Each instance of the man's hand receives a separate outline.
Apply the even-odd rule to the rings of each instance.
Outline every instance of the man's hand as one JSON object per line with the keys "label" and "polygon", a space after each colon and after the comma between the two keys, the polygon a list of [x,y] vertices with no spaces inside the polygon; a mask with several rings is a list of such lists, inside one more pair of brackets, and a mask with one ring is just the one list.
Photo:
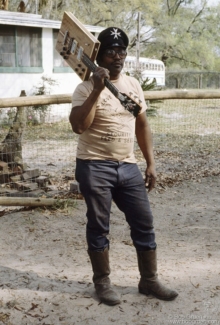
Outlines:
{"label": "man's hand", "polygon": [[150,166],[146,168],[145,175],[145,180],[146,188],[148,189],[148,193],[149,192],[155,187],[157,175],[156,176],[156,171],[154,167],[150,167]]}
{"label": "man's hand", "polygon": [[94,82],[94,89],[97,90],[103,90],[105,88],[104,79],[108,79],[110,78],[109,71],[106,69],[101,67],[97,67],[92,77]]}

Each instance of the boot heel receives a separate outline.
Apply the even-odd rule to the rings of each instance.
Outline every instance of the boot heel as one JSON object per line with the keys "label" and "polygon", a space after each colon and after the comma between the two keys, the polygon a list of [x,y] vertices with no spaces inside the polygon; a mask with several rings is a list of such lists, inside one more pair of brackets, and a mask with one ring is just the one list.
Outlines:
{"label": "boot heel", "polygon": [[150,290],[143,288],[139,287],[139,293],[146,295],[150,295]]}

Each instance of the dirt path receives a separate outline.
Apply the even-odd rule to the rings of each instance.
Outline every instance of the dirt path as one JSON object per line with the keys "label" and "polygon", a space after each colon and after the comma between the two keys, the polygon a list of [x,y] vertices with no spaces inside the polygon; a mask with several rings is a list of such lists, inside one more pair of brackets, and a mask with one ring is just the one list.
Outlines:
{"label": "dirt path", "polygon": [[136,325],[197,324],[201,325],[220,324],[220,223],[219,219],[220,211],[219,199],[220,195],[219,177],[201,178],[200,183],[188,181],[161,193],[153,192],[150,196],[151,205],[155,218],[156,237],[158,246],[158,253],[159,275],[163,283],[178,290],[179,296],[174,302],[165,302],[139,294],[137,290],[138,274],[135,250],[130,240],[128,227],[121,212],[113,204],[112,208],[111,231],[111,248],[110,252],[112,273],[111,278],[115,288],[121,296],[122,301],[121,305],[110,307],[99,303],[95,295],[91,281],[92,276],[90,263],[86,252],[85,231],[85,205],[83,201],[78,201],[75,208],[60,211],[38,210],[21,211],[6,214],[0,218],[0,325],[71,325],[78,324],[100,325],[107,324]]}

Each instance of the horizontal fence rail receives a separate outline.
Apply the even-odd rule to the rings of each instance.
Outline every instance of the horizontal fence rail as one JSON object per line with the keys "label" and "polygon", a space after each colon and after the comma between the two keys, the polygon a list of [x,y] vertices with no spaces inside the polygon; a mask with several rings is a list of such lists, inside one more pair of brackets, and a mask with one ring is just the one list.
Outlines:
{"label": "horizontal fence rail", "polygon": [[[72,94],[61,94],[57,95],[48,95],[30,96],[11,98],[0,98],[0,108],[30,106],[45,105],[60,104],[71,103]],[[145,91],[144,94],[146,100],[152,100],[159,99],[157,100],[170,99],[207,99],[220,98],[220,90],[207,91],[205,90],[167,90],[165,91]]]}
{"label": "horizontal fence rail", "polygon": [[71,94],[61,94],[59,95],[48,95],[30,96],[11,98],[1,98],[0,101],[0,108],[15,107],[32,106],[45,105],[60,104],[71,103]]}

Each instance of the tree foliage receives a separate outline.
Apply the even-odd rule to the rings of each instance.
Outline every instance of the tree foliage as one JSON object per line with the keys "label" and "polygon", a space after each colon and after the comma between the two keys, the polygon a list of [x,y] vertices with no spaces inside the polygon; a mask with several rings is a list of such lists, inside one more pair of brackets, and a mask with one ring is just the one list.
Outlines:
{"label": "tree foliage", "polygon": [[[218,70],[220,69],[219,62],[220,50],[219,45],[220,41],[219,30],[219,23],[220,5],[208,6],[207,0],[153,0],[61,0],[26,0],[25,5],[25,11],[28,12],[41,14],[43,18],[61,20],[63,15],[64,11],[71,11],[82,23],[92,25],[97,25],[105,27],[116,26],[123,28],[128,34],[130,39],[130,43],[129,50],[130,54],[134,54],[136,50],[137,38],[137,21],[138,13],[141,13],[140,30],[140,52],[141,56],[154,57],[163,60],[167,66],[178,69],[183,68]],[[9,4],[9,10],[17,10],[18,4],[17,0],[11,0]]]}
{"label": "tree foliage", "polygon": [[154,35],[155,41],[149,43],[148,41],[146,55],[155,55],[163,60],[170,66],[204,69],[213,69],[216,56],[217,56],[215,49],[219,42],[219,36],[217,33],[218,22],[217,17],[213,8],[208,7],[206,1],[197,2],[196,6],[192,5],[193,1],[184,1],[179,0],[175,1],[168,1],[163,3],[161,16],[154,18]]}

